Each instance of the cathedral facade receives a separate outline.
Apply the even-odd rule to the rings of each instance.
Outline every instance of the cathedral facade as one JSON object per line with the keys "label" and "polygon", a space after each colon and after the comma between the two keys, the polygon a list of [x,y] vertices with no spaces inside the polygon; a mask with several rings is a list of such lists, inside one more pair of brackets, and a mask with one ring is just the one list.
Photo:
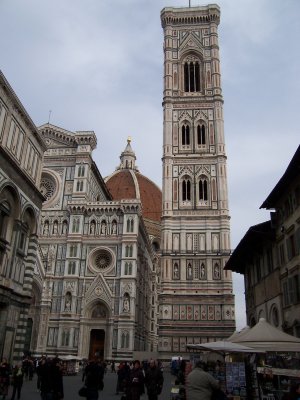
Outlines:
{"label": "cathedral facade", "polygon": [[[96,136],[94,132],[70,132],[52,125],[47,124],[39,128],[40,133],[48,147],[44,157],[44,165],[41,181],[41,190],[46,198],[42,210],[39,237],[39,251],[36,273],[33,284],[34,301],[30,313],[33,329],[31,348],[38,354],[50,354],[71,355],[87,358],[98,356],[105,359],[131,359],[134,351],[157,351],[157,340],[156,301],[154,297],[156,292],[157,272],[155,268],[155,255],[142,214],[142,201],[136,193],[132,198],[113,199],[108,189],[110,179],[106,185],[92,158],[92,152],[96,145]],[[122,155],[119,172],[135,170],[135,157],[129,141]],[[114,191],[114,183],[110,182],[111,190]]]}
{"label": "cathedral facade", "polygon": [[202,7],[182,8],[164,8],[161,13],[161,20],[164,33],[164,96],[163,100],[164,120],[163,147],[163,176],[161,268],[161,291],[159,297],[159,354],[174,354],[185,352],[187,344],[200,343],[222,339],[229,336],[235,330],[234,297],[232,291],[232,277],[230,271],[223,270],[230,253],[230,221],[228,205],[226,159],[223,120],[223,100],[222,96],[218,38],[218,26],[220,19],[220,9],[216,4]]}

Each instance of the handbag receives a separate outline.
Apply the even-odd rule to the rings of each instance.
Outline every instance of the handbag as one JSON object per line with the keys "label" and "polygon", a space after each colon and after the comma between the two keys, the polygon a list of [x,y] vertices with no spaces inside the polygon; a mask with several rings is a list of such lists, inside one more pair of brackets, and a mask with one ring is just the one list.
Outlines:
{"label": "handbag", "polygon": [[87,397],[87,388],[88,387],[84,386],[80,388],[78,392],[78,395],[81,397]]}

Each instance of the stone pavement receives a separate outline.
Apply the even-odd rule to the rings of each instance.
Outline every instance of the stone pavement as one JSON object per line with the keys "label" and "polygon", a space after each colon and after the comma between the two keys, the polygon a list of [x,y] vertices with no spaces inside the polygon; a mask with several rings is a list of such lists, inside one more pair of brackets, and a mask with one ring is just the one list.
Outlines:
{"label": "stone pavement", "polygon": [[[84,400],[84,398],[78,396],[78,391],[81,387],[83,385],[81,379],[82,376],[80,372],[77,376],[66,376],[63,378],[64,384],[64,400],[77,400],[81,399]],[[104,390],[101,392],[99,392],[99,400],[120,400],[122,394],[116,395],[115,393],[117,378],[117,374],[109,372],[106,372],[104,379]],[[40,394],[37,388],[37,379],[36,374],[32,381],[24,381],[24,382],[21,394],[21,400],[41,400]],[[164,385],[163,390],[160,396],[159,395],[159,400],[170,400],[170,395],[171,387],[174,383],[175,378],[168,371],[164,371]],[[9,396],[5,399],[10,400],[12,391],[12,389],[10,386]],[[145,393],[141,398],[141,400],[149,400]]]}

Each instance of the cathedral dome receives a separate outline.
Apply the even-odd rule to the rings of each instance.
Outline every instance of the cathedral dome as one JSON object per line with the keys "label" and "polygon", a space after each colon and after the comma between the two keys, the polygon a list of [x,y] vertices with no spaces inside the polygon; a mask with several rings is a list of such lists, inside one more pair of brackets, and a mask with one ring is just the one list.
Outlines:
{"label": "cathedral dome", "polygon": [[150,220],[154,222],[160,222],[162,210],[162,193],[159,187],[153,182],[139,172],[135,162],[136,158],[130,144],[131,140],[128,139],[126,148],[120,157],[121,162],[120,165],[113,174],[105,178],[105,182],[114,200],[129,199],[140,199],[142,204],[142,215],[145,220]]}

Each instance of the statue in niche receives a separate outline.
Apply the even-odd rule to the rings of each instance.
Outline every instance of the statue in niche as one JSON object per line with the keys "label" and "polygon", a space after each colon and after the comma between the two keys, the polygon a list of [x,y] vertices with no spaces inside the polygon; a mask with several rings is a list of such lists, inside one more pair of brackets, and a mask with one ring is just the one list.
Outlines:
{"label": "statue in niche", "polygon": [[124,295],[123,304],[123,312],[129,312],[130,310],[130,306],[129,297],[128,295]]}
{"label": "statue in niche", "polygon": [[95,233],[95,223],[93,220],[90,225],[90,234],[94,235]]}
{"label": "statue in niche", "polygon": [[174,266],[173,275],[174,279],[179,279],[179,269],[178,264],[175,264]]}
{"label": "statue in niche", "polygon": [[107,223],[103,222],[101,224],[101,234],[104,234],[105,236],[106,232],[106,224]]}
{"label": "statue in niche", "polygon": [[44,235],[48,235],[49,233],[49,222],[47,221],[46,220],[44,224],[43,233]]}
{"label": "statue in niche", "polygon": [[204,264],[201,264],[200,271],[200,275],[201,279],[204,279],[206,274],[205,268]]}
{"label": "statue in niche", "polygon": [[65,305],[65,310],[66,312],[70,312],[71,310],[71,297],[70,293],[68,293],[66,294]]}
{"label": "statue in niche", "polygon": [[117,226],[117,225],[115,221],[113,221],[112,224],[112,234],[116,234]]}
{"label": "statue in niche", "polygon": [[68,225],[66,221],[64,221],[62,227],[62,232],[63,234],[67,234],[68,230]]}
{"label": "statue in niche", "polygon": [[214,277],[215,279],[219,279],[220,277],[220,268],[218,264],[215,264],[214,269]]}
{"label": "statue in niche", "polygon": [[188,267],[188,278],[191,279],[192,277],[192,266],[189,262]]}
{"label": "statue in niche", "polygon": [[53,225],[53,234],[57,234],[58,232],[58,224],[56,220]]}

